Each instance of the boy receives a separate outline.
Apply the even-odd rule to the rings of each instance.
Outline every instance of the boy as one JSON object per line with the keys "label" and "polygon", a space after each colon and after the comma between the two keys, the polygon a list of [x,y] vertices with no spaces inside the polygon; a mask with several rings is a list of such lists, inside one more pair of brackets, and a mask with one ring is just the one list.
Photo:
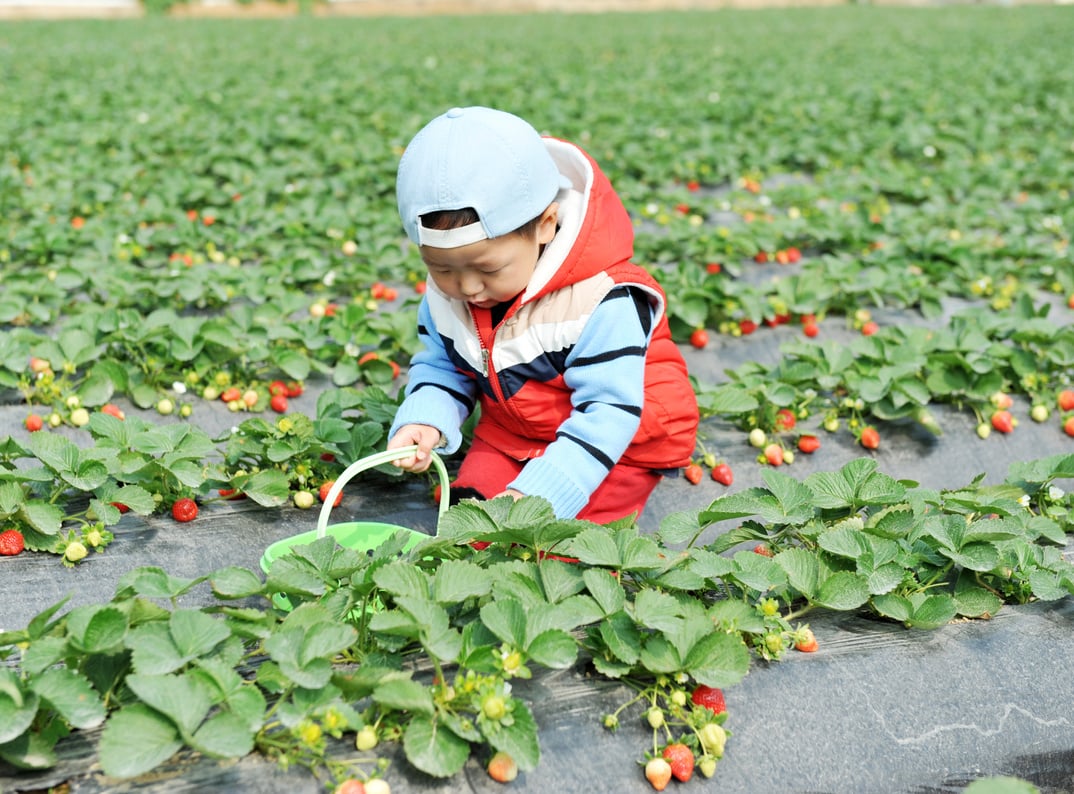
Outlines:
{"label": "boy", "polygon": [[695,448],[698,409],[682,357],[669,335],[663,290],[645,270],[633,264],[633,223],[605,175],[586,153],[568,142],[542,137],[524,120],[496,109],[454,108],[430,122],[413,139],[401,158],[397,179],[398,207],[407,236],[418,245],[429,274],[429,287],[419,309],[419,337],[424,346],[412,359],[406,393],[389,434],[388,449],[417,444],[420,450],[395,465],[417,473],[429,467],[429,451],[441,446],[450,454],[462,445],[460,427],[475,408],[481,409],[472,444],[452,485],[454,497],[544,496],[560,518],[579,517],[602,524],[640,512],[662,475],[687,464]]}

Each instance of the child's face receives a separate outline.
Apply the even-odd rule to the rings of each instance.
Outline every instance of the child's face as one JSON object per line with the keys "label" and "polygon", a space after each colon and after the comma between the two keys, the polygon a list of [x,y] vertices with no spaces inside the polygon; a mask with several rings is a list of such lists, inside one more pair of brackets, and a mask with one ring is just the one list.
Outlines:
{"label": "child's face", "polygon": [[554,203],[543,213],[533,239],[516,233],[451,249],[422,246],[420,252],[428,270],[429,275],[441,292],[453,299],[462,300],[480,308],[487,308],[509,300],[525,290],[533,274],[542,247],[554,237],[559,207]]}

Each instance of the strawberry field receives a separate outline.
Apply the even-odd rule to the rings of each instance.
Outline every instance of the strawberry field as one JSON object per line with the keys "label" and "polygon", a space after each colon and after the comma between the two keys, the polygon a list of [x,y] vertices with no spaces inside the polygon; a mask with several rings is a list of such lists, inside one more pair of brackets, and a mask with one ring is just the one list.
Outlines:
{"label": "strawberry field", "polygon": [[[1062,7],[918,9],[847,8],[561,16],[19,23],[0,28],[0,643],[0,790],[327,790],[349,780],[353,792],[486,790],[505,777],[516,791],[643,791],[650,759],[671,757],[672,789],[740,791],[1031,791],[1068,791],[1074,768],[1070,680],[1074,447],[1074,72],[1064,67],[1074,15]],[[607,526],[555,519],[542,500],[459,504],[437,520],[432,481],[381,466],[346,488],[338,519],[374,518],[436,535],[408,553],[400,536],[367,557],[323,539],[259,568],[268,544],[312,529],[329,486],[349,464],[383,448],[412,352],[425,272],[396,215],[393,176],[404,145],[424,123],[453,105],[497,105],[587,149],[607,172],[636,222],[635,258],[662,282],[703,415],[694,466],[660,486],[640,520]]]}

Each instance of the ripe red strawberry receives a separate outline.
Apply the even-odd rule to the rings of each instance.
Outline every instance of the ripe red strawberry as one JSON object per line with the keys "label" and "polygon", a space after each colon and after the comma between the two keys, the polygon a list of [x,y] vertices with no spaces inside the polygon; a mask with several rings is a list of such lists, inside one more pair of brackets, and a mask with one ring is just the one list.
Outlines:
{"label": "ripe red strawberry", "polygon": [[647,763],[645,767],[645,776],[648,781],[656,791],[663,791],[667,786],[670,781],[672,774],[672,770],[670,765],[664,758],[652,758]]}
{"label": "ripe red strawberry", "polygon": [[768,261],[768,254],[764,251],[758,251],[754,256],[754,260],[756,263],[763,264]]}
{"label": "ripe red strawberry", "polygon": [[739,322],[739,328],[742,334],[743,335],[748,335],[753,333],[757,328],[756,322],[746,319]]}
{"label": "ripe red strawberry", "polygon": [[226,403],[231,403],[242,398],[242,391],[237,387],[229,387],[220,394],[220,400]]}
{"label": "ripe red strawberry", "polygon": [[[333,479],[325,482],[320,486],[318,494],[321,502],[325,502],[327,499],[330,491],[335,482]],[[342,490],[336,496],[332,506],[337,507],[341,504],[342,498]]]}
{"label": "ripe red strawberry", "polygon": [[1066,419],[1063,425],[1063,429],[1065,433],[1069,436],[1074,437],[1074,416],[1073,416]]}
{"label": "ripe red strawberry", "polygon": [[0,533],[0,556],[13,556],[17,555],[25,549],[24,538],[21,532],[15,529],[8,529]]}
{"label": "ripe red strawberry", "polygon": [[41,416],[34,414],[30,414],[25,420],[25,426],[28,431],[33,432],[41,430],[44,425],[44,421]]}
{"label": "ripe red strawberry", "polygon": [[1005,410],[998,410],[992,414],[991,419],[992,427],[997,431],[1005,434],[1013,432],[1015,422],[1009,411]]}
{"label": "ripe red strawberry", "polygon": [[696,192],[700,190],[700,183],[696,180],[689,180],[686,186],[688,191],[692,192]]}
{"label": "ripe red strawberry", "polygon": [[818,437],[814,435],[803,435],[799,437],[797,444],[799,450],[804,453],[811,454],[820,448],[820,442]]}
{"label": "ripe red strawberry", "polygon": [[874,321],[871,320],[863,324],[861,331],[862,335],[870,336],[876,333],[879,329],[879,325]]}
{"label": "ripe red strawberry", "polygon": [[498,751],[493,755],[488,764],[487,769],[489,776],[494,780],[501,783],[511,782],[517,778],[518,772],[517,764],[509,754],[503,751]]}
{"label": "ripe red strawberry", "polygon": [[277,413],[286,413],[288,409],[288,399],[285,394],[275,394],[270,399],[270,408]]}
{"label": "ripe red strawberry", "polygon": [[333,794],[366,794],[366,789],[363,781],[356,778],[352,778],[343,781],[335,788]]}
{"label": "ripe red strawberry", "polygon": [[792,430],[796,425],[796,417],[794,411],[784,408],[777,412],[775,420],[775,429],[780,432]]}
{"label": "ripe red strawberry", "polygon": [[101,406],[101,412],[112,416],[120,420],[125,420],[125,414],[119,407],[111,403]]}
{"label": "ripe red strawberry", "polygon": [[819,335],[820,329],[816,322],[809,321],[803,324],[803,334],[810,338],[813,338]]}
{"label": "ripe red strawberry", "polygon": [[767,544],[758,544],[754,547],[753,552],[761,556],[772,558],[774,554],[771,548]]}
{"label": "ripe red strawberry", "polygon": [[807,627],[804,627],[797,630],[794,635],[794,646],[798,651],[806,653],[812,653],[818,650],[819,645],[812,630]]}
{"label": "ripe red strawberry", "polygon": [[122,515],[128,512],[130,508],[125,504],[118,502],[111,502],[111,505],[117,509]]}
{"label": "ripe red strawberry", "polygon": [[692,463],[684,468],[684,476],[691,484],[695,485],[699,483],[703,477],[703,469],[698,463]]}
{"label": "ripe red strawberry", "polygon": [[788,253],[785,249],[781,249],[776,251],[775,256],[775,260],[780,264],[790,264],[790,258]]}
{"label": "ripe red strawberry", "polygon": [[1063,411],[1069,411],[1074,410],[1074,390],[1069,389],[1065,389],[1058,394],[1057,401],[1058,407]]}
{"label": "ripe red strawberry", "polygon": [[281,380],[273,380],[268,387],[269,394],[273,396],[280,395],[286,396],[287,392],[287,386],[285,382]]}
{"label": "ripe red strawberry", "polygon": [[867,426],[862,431],[860,438],[860,443],[864,448],[874,450],[878,448],[880,444],[880,436],[877,430],[871,426]]}
{"label": "ripe red strawberry", "polygon": [[793,264],[798,262],[801,258],[801,254],[800,250],[796,247],[790,247],[786,249],[789,262]]}
{"label": "ripe red strawberry", "polygon": [[730,486],[733,482],[733,472],[730,466],[726,463],[721,463],[712,468],[711,476],[713,480],[725,486]]}
{"label": "ripe red strawberry", "polygon": [[778,443],[769,443],[763,450],[764,457],[770,465],[779,466],[784,463],[784,450]]}
{"label": "ripe red strawberry", "polygon": [[693,752],[687,745],[680,743],[673,743],[665,747],[662,754],[669,763],[673,777],[682,782],[689,781],[694,771],[695,761]]}
{"label": "ripe red strawberry", "polygon": [[707,263],[706,269],[709,274],[719,274],[722,270],[722,264],[714,262]]}
{"label": "ripe red strawberry", "polygon": [[700,683],[694,690],[692,694],[691,699],[694,704],[708,709],[715,715],[723,713],[727,711],[724,695],[721,689],[708,686]]}
{"label": "ripe red strawberry", "polygon": [[172,516],[176,521],[185,523],[194,520],[198,514],[198,505],[193,499],[187,498],[180,498],[172,506]]}
{"label": "ripe red strawberry", "polygon": [[288,381],[286,385],[287,391],[286,396],[290,398],[301,396],[304,390],[303,384],[297,381]]}
{"label": "ripe red strawberry", "polygon": [[700,349],[706,347],[709,340],[707,331],[703,328],[697,328],[692,333],[690,337],[690,344],[694,347]]}

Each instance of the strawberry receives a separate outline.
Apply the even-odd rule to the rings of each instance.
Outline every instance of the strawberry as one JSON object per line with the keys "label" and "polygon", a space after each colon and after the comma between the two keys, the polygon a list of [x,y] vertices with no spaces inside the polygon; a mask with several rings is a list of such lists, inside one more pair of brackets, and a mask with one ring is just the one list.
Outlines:
{"label": "strawberry", "polygon": [[[322,484],[319,489],[318,495],[321,502],[325,502],[327,499],[330,491],[335,482],[334,480],[329,480]],[[342,490],[336,496],[332,506],[337,507],[341,504],[342,498]]]}
{"label": "strawberry", "polygon": [[726,486],[730,486],[733,482],[733,472],[730,466],[726,463],[721,463],[713,467],[711,474],[713,480]]}
{"label": "strawberry", "polygon": [[693,691],[691,698],[693,704],[709,709],[714,715],[718,715],[727,711],[724,695],[721,689],[708,686],[700,683]]}
{"label": "strawberry", "polygon": [[187,498],[182,498],[173,503],[171,512],[173,517],[176,521],[185,523],[194,520],[198,514],[198,508],[197,504],[193,499]]}
{"label": "strawberry", "polygon": [[242,391],[236,387],[229,387],[220,393],[220,400],[226,403],[231,403],[242,398]]}
{"label": "strawberry", "polygon": [[302,490],[294,493],[292,498],[295,506],[300,509],[308,509],[312,507],[314,503],[314,495],[308,491]]}
{"label": "strawberry", "polygon": [[23,551],[25,547],[24,538],[21,532],[16,529],[8,529],[0,533],[0,556],[13,556],[17,555]]}
{"label": "strawberry", "polygon": [[796,425],[796,417],[794,412],[784,407],[777,412],[775,420],[775,429],[780,432],[792,430]]}
{"label": "strawberry", "polygon": [[784,452],[783,447],[775,443],[771,443],[764,447],[763,452],[764,457],[770,465],[779,466],[784,463]]}
{"label": "strawberry", "polygon": [[695,763],[694,754],[688,746],[682,743],[675,743],[667,745],[663,751],[663,756],[669,763],[673,777],[682,782],[688,782],[693,774]]}
{"label": "strawberry", "polygon": [[753,552],[761,556],[768,557],[770,558],[774,556],[772,549],[766,544],[758,544],[754,547]]}
{"label": "strawberry", "polygon": [[25,420],[24,424],[27,430],[31,432],[35,432],[41,430],[44,425],[44,420],[38,414],[30,414]]}
{"label": "strawberry", "polygon": [[1074,437],[1074,416],[1073,416],[1066,419],[1063,425],[1063,429],[1065,433],[1069,436]]}
{"label": "strawberry", "polygon": [[763,447],[767,442],[767,436],[763,429],[759,428],[755,428],[750,431],[748,438],[750,445],[757,448]]}
{"label": "strawberry", "polygon": [[788,251],[781,249],[777,250],[774,257],[777,263],[785,265],[790,263],[790,257]]}
{"label": "strawberry", "polygon": [[789,261],[792,264],[799,262],[801,258],[801,254],[800,250],[796,247],[790,247],[786,249],[786,253]]}
{"label": "strawberry", "polygon": [[861,329],[861,334],[865,336],[870,336],[876,333],[879,329],[879,325],[874,321],[871,320],[865,323],[864,323]]}
{"label": "strawberry", "polygon": [[700,183],[696,180],[689,180],[686,185],[688,191],[692,192],[696,192],[700,190]]}
{"label": "strawberry", "polygon": [[302,395],[304,388],[302,383],[297,381],[292,380],[287,382],[286,386],[287,390],[285,395],[290,398],[295,398]]}
{"label": "strawberry", "polygon": [[354,778],[342,781],[334,790],[334,794],[366,794],[366,789],[364,784],[361,780]]}
{"label": "strawberry", "polygon": [[684,468],[684,477],[693,485],[699,484],[703,476],[703,468],[698,464],[692,463]]}
{"label": "strawberry", "polygon": [[382,778],[371,778],[365,782],[365,794],[391,794],[391,790],[387,781]]}
{"label": "strawberry", "polygon": [[125,504],[118,502],[111,502],[111,505],[117,509],[122,515],[128,512],[130,508]]}
{"label": "strawberry", "polygon": [[800,451],[807,454],[813,454],[820,446],[820,442],[818,437],[814,435],[803,435],[798,438],[797,446]]}
{"label": "strawberry", "polygon": [[878,448],[880,444],[880,436],[877,430],[871,426],[867,426],[861,431],[860,443],[864,448],[874,450]]}
{"label": "strawberry", "polygon": [[810,338],[814,338],[819,335],[820,329],[816,322],[811,321],[809,322],[803,323],[803,334]]}
{"label": "strawberry", "polygon": [[101,406],[101,412],[112,416],[120,420],[124,420],[125,416],[124,412],[119,407],[111,403]]}
{"label": "strawberry", "polygon": [[1015,421],[1009,411],[1002,409],[994,412],[991,417],[991,425],[996,431],[1007,434],[1013,432]]}
{"label": "strawberry", "polygon": [[[726,744],[727,734],[723,727],[717,723],[712,722],[704,725],[699,731],[699,738],[703,747],[707,753],[717,759],[722,758]],[[702,768],[702,773],[707,777],[712,777],[711,773],[707,773]]]}
{"label": "strawberry", "polygon": [[375,728],[371,725],[365,725],[357,732],[355,742],[357,750],[364,751],[369,751],[376,747],[379,742],[379,737]]}
{"label": "strawberry", "polygon": [[504,783],[510,782],[516,779],[518,774],[518,767],[512,756],[503,751],[498,751],[492,757],[488,763],[487,770],[490,777],[497,782]]}
{"label": "strawberry", "polygon": [[671,765],[663,758],[652,758],[646,763],[645,770],[645,776],[648,781],[656,791],[663,791],[667,786],[670,781],[672,774]]}
{"label": "strawberry", "polygon": [[803,627],[794,632],[794,646],[798,651],[806,653],[812,653],[817,651],[819,646],[814,634],[808,627]]}
{"label": "strawberry", "polygon": [[1060,392],[1057,397],[1057,404],[1061,411],[1069,411],[1074,410],[1074,390],[1066,389]]}
{"label": "strawberry", "polygon": [[743,336],[744,335],[751,335],[757,328],[757,323],[749,319],[745,319],[739,322],[739,328]]}
{"label": "strawberry", "polygon": [[998,391],[990,395],[989,399],[991,403],[995,408],[1003,410],[1008,409],[1013,406],[1013,398],[1008,394],[1002,391]]}
{"label": "strawberry", "polygon": [[719,274],[722,270],[722,264],[715,262],[711,262],[706,265],[706,269],[707,273],[712,274]]}
{"label": "strawberry", "polygon": [[705,348],[709,340],[707,331],[703,328],[697,328],[692,333],[690,337],[690,344],[694,347],[700,349]]}
{"label": "strawberry", "polygon": [[287,396],[287,386],[285,382],[281,380],[273,380],[268,387],[269,394],[272,396],[280,395]]}
{"label": "strawberry", "polygon": [[768,259],[768,254],[764,251],[759,251],[753,257],[755,262],[761,264],[767,263]]}
{"label": "strawberry", "polygon": [[270,399],[269,405],[272,410],[278,413],[286,413],[288,409],[288,398],[283,394],[274,394]]}

